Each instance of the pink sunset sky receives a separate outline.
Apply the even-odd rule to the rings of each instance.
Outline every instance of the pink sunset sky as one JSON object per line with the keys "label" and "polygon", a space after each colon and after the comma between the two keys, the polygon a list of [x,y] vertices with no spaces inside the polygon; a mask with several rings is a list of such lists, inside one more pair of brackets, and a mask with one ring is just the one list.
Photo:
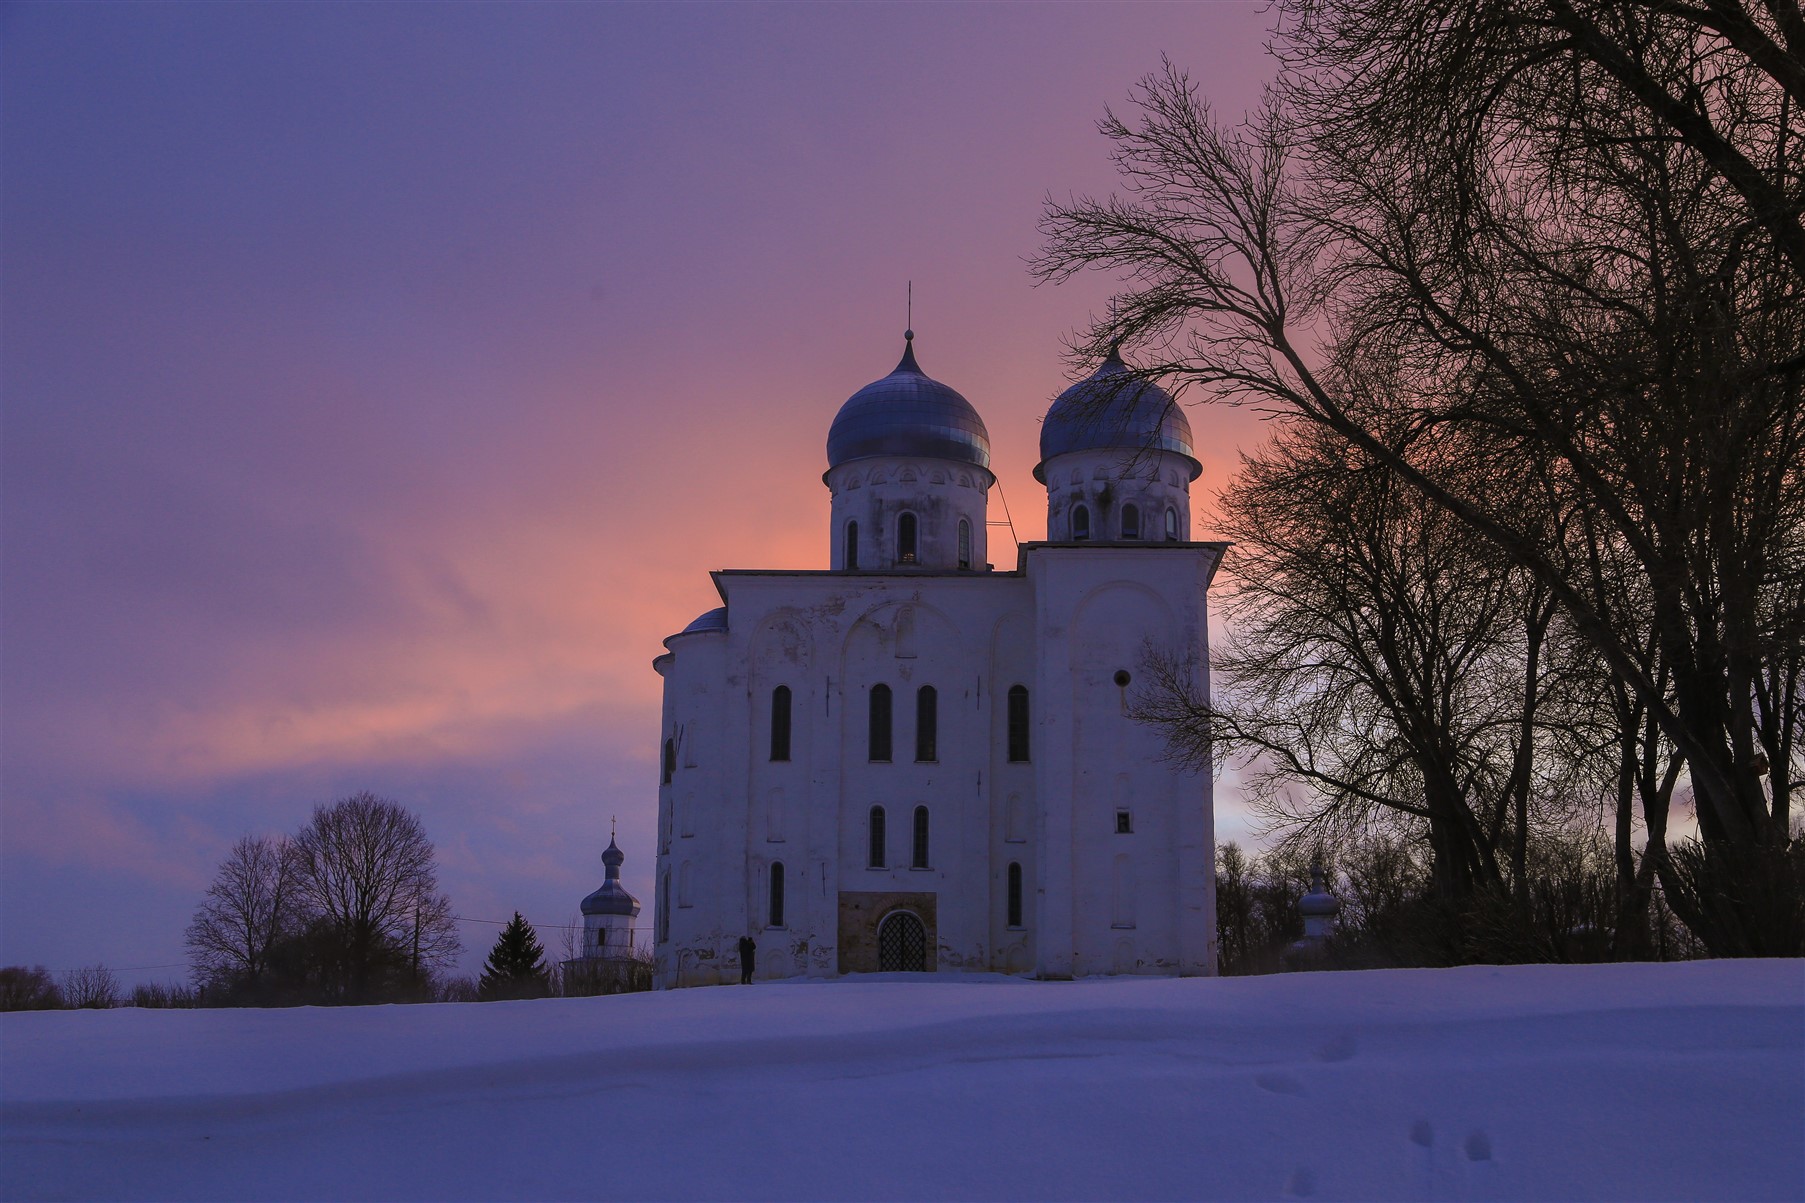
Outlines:
{"label": "pink sunset sky", "polygon": [[[602,875],[598,856],[617,815],[628,888],[649,904],[656,805],[660,640],[718,602],[709,569],[826,565],[825,435],[840,403],[896,364],[910,279],[920,363],[977,405],[1019,538],[1044,534],[1044,495],[1032,479],[1041,414],[1069,377],[1061,340],[1107,306],[1109,279],[1035,288],[1026,270],[1044,197],[1110,191],[1114,176],[1095,120],[1168,54],[1228,116],[1254,105],[1270,69],[1262,4],[18,5],[2,11],[4,355],[0,964],[113,965],[125,982],[183,977],[182,929],[233,838],[297,828],[315,804],[369,788],[414,808],[439,847],[443,883],[459,916],[565,924]],[[1200,513],[1261,427],[1246,411],[1194,408]],[[1245,837],[1230,780],[1219,787],[1218,838]],[[495,928],[464,926],[467,968],[487,953]],[[1012,568],[1015,548],[999,528],[989,558]]]}

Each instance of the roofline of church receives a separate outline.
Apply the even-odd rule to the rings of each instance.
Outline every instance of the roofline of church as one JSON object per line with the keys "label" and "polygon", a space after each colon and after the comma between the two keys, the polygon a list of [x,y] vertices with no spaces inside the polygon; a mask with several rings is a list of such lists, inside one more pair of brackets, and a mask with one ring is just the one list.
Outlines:
{"label": "roofline of church", "polygon": [[1016,578],[1026,576],[1028,554],[1035,551],[1079,552],[1101,550],[1131,550],[1149,552],[1180,550],[1211,549],[1217,552],[1210,565],[1206,584],[1211,582],[1231,541],[1178,541],[1088,540],[1081,543],[1038,541],[1018,543],[1018,563],[1014,569],[941,569],[921,568],[831,569],[716,569],[710,573],[722,602],[728,601],[722,577],[856,578],[933,579],[949,580],[954,579],[982,580],[1003,577]]}

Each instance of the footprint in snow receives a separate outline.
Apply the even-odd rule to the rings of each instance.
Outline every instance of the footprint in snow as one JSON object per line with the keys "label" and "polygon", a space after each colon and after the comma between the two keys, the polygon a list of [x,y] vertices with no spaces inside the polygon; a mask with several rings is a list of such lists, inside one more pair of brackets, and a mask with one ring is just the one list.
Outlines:
{"label": "footprint in snow", "polygon": [[1357,1051],[1357,1044],[1352,1034],[1343,1032],[1336,1034],[1324,1042],[1316,1051],[1317,1059],[1324,1062],[1340,1062],[1352,1059]]}
{"label": "footprint in snow", "polygon": [[1447,1191],[1438,1188],[1437,1175],[1434,1154],[1435,1135],[1433,1127],[1428,1120],[1419,1118],[1411,1126],[1408,1136],[1411,1147],[1408,1159],[1416,1197],[1427,1199],[1446,1197]]}
{"label": "footprint in snow", "polygon": [[1484,1131],[1474,1130],[1461,1145],[1465,1157],[1464,1174],[1466,1184],[1465,1197],[1474,1200],[1494,1200],[1502,1197],[1502,1188],[1497,1164],[1494,1159],[1491,1137]]}
{"label": "footprint in snow", "polygon": [[1270,1093],[1300,1096],[1305,1093],[1303,1084],[1296,1078],[1288,1074],[1275,1072],[1265,1072],[1256,1076],[1255,1083],[1259,1088]]}

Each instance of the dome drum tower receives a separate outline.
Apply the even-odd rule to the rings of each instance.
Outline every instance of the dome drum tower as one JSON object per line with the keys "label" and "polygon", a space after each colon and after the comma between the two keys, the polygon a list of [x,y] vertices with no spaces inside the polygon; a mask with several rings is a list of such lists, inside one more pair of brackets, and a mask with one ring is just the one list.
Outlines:
{"label": "dome drum tower", "polygon": [[1189,483],[1200,475],[1188,421],[1172,397],[1160,387],[1131,373],[1114,348],[1092,375],[1066,389],[1049,410],[1041,430],[1041,461],[1033,473],[1046,487],[1048,496],[1047,541],[1057,543],[1092,541],[1185,542],[1191,539]]}
{"label": "dome drum tower", "polygon": [[860,389],[841,408],[830,429],[827,444],[829,467],[823,478],[832,495],[830,566],[835,570],[984,570],[987,566],[987,494],[995,479],[989,468],[989,438],[982,420],[968,401],[955,390],[926,376],[917,365],[909,330],[901,362],[891,374]]}

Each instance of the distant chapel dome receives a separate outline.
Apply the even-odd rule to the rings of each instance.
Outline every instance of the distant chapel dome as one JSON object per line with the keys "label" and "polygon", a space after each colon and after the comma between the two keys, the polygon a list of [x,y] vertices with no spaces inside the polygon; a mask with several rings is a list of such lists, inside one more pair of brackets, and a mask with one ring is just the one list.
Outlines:
{"label": "distant chapel dome", "polygon": [[598,915],[638,916],[641,904],[620,884],[619,875],[624,856],[611,836],[610,844],[602,855],[605,871],[605,882],[600,888],[583,899],[580,910],[585,916]]}
{"label": "distant chapel dome", "polygon": [[882,456],[921,457],[968,463],[989,470],[990,448],[987,430],[975,408],[957,391],[926,376],[915,361],[910,330],[901,362],[891,374],[862,388],[843,404],[832,424],[826,444],[830,470],[852,460]]}
{"label": "distant chapel dome", "polygon": [[1041,462],[1034,470],[1035,479],[1045,484],[1045,463],[1063,454],[1091,450],[1168,451],[1189,460],[1190,479],[1195,480],[1202,473],[1192,445],[1192,435],[1187,418],[1169,393],[1151,382],[1133,376],[1113,346],[1105,360],[1091,376],[1070,386],[1057,398],[1043,421],[1040,440]]}

